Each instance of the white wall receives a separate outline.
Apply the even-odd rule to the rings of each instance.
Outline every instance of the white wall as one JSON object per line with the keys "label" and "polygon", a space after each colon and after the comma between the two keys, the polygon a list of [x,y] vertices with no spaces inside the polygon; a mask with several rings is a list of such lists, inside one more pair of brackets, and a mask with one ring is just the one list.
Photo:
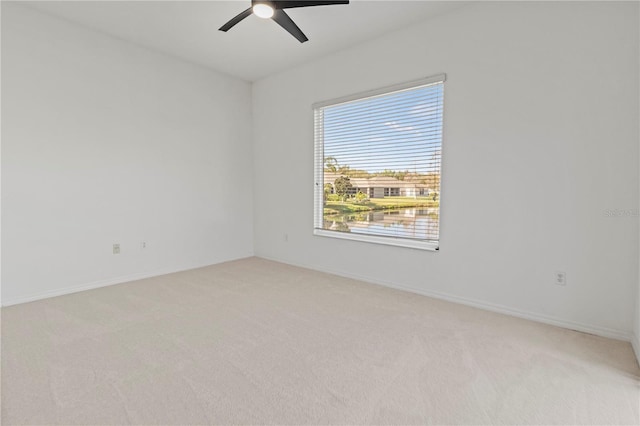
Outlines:
{"label": "white wall", "polygon": [[[638,219],[631,217],[605,217],[605,209],[633,209],[638,207],[638,72],[638,3],[506,2],[476,4],[255,83],[253,91],[254,137],[254,241],[256,255],[400,287],[604,335],[627,339],[631,338],[638,273]],[[445,138],[443,150],[443,199],[441,219],[441,251],[436,253],[313,236],[313,164],[312,103],[435,74],[447,72],[445,91]],[[566,271],[568,284],[565,288],[554,284],[554,271]]]}
{"label": "white wall", "polygon": [[[2,238],[2,229],[1,225],[2,221],[2,199],[1,195],[2,179],[1,167],[2,157],[2,134],[1,130],[2,126],[2,112],[1,114],[2,106],[2,91],[1,87],[2,75],[2,61],[1,48],[0,50],[0,306],[2,306],[2,260],[2,249],[1,251],[2,246],[1,242]],[[2,44],[2,33],[1,29],[2,15],[2,3],[0,3],[0,47]]]}
{"label": "white wall", "polygon": [[639,366],[640,364],[640,281],[638,281],[638,286],[636,296],[636,302],[634,323],[633,327],[632,344]]}
{"label": "white wall", "polygon": [[[637,283],[636,298],[635,315],[633,327],[632,344],[639,366],[640,364],[640,273],[639,275],[639,279]],[[640,269],[640,252],[639,255],[638,262],[638,266]],[[638,93],[638,97],[640,100],[640,89]],[[639,213],[640,211],[640,204],[638,208]],[[640,219],[640,214],[639,215],[638,219]],[[640,57],[638,59],[640,62]],[[639,143],[640,145],[640,138]]]}
{"label": "white wall", "polygon": [[[2,3],[2,296],[4,305],[49,295],[219,262],[252,255],[251,89],[249,84],[109,37],[23,7]],[[112,255],[112,243],[121,243],[121,255]],[[140,242],[147,241],[147,249],[141,250]]]}

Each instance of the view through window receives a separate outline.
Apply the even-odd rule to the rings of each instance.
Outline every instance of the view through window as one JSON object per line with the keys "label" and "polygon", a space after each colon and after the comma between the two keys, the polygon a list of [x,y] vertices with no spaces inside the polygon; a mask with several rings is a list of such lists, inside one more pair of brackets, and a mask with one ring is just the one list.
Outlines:
{"label": "view through window", "polygon": [[439,237],[441,152],[442,144],[444,75],[364,94],[314,105],[315,131],[316,194],[315,223],[316,234],[400,245],[416,246],[413,242],[423,243],[424,248],[436,248]]}

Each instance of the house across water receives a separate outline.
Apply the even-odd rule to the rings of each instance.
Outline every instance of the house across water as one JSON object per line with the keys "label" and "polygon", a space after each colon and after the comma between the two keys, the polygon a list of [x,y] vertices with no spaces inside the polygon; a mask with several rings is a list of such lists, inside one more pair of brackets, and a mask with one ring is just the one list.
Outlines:
{"label": "house across water", "polygon": [[[361,192],[372,198],[380,198],[394,196],[410,197],[427,196],[432,195],[435,191],[426,184],[422,182],[425,177],[415,176],[406,176],[404,180],[400,180],[396,178],[387,176],[376,176],[368,178],[361,178],[349,177],[350,181],[353,187],[348,193],[354,194]],[[334,193],[334,183],[337,178],[344,175],[338,173],[324,172],[324,184],[331,184],[331,193]]]}

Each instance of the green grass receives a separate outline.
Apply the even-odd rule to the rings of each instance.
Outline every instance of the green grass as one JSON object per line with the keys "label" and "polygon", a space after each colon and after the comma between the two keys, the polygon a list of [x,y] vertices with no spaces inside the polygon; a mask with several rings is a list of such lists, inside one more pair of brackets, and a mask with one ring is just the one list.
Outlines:
{"label": "green grass", "polygon": [[334,201],[326,201],[324,207],[324,215],[340,215],[360,212],[406,208],[420,207],[435,208],[439,206],[439,201],[435,201],[430,197],[420,197],[416,198],[408,197],[388,197],[384,198],[374,198],[361,203],[357,203],[350,199],[344,202]]}

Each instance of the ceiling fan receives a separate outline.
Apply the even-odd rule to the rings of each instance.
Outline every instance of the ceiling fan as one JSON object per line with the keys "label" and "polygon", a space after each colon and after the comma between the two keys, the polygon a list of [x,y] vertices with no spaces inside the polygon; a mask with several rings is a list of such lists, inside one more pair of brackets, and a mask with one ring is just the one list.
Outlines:
{"label": "ceiling fan", "polygon": [[293,0],[275,1],[269,1],[251,0],[251,7],[242,12],[223,25],[219,30],[226,32],[245,18],[252,14],[264,19],[272,19],[302,43],[309,41],[306,36],[283,9],[326,5],[349,4],[349,0],[321,0],[297,1]]}

